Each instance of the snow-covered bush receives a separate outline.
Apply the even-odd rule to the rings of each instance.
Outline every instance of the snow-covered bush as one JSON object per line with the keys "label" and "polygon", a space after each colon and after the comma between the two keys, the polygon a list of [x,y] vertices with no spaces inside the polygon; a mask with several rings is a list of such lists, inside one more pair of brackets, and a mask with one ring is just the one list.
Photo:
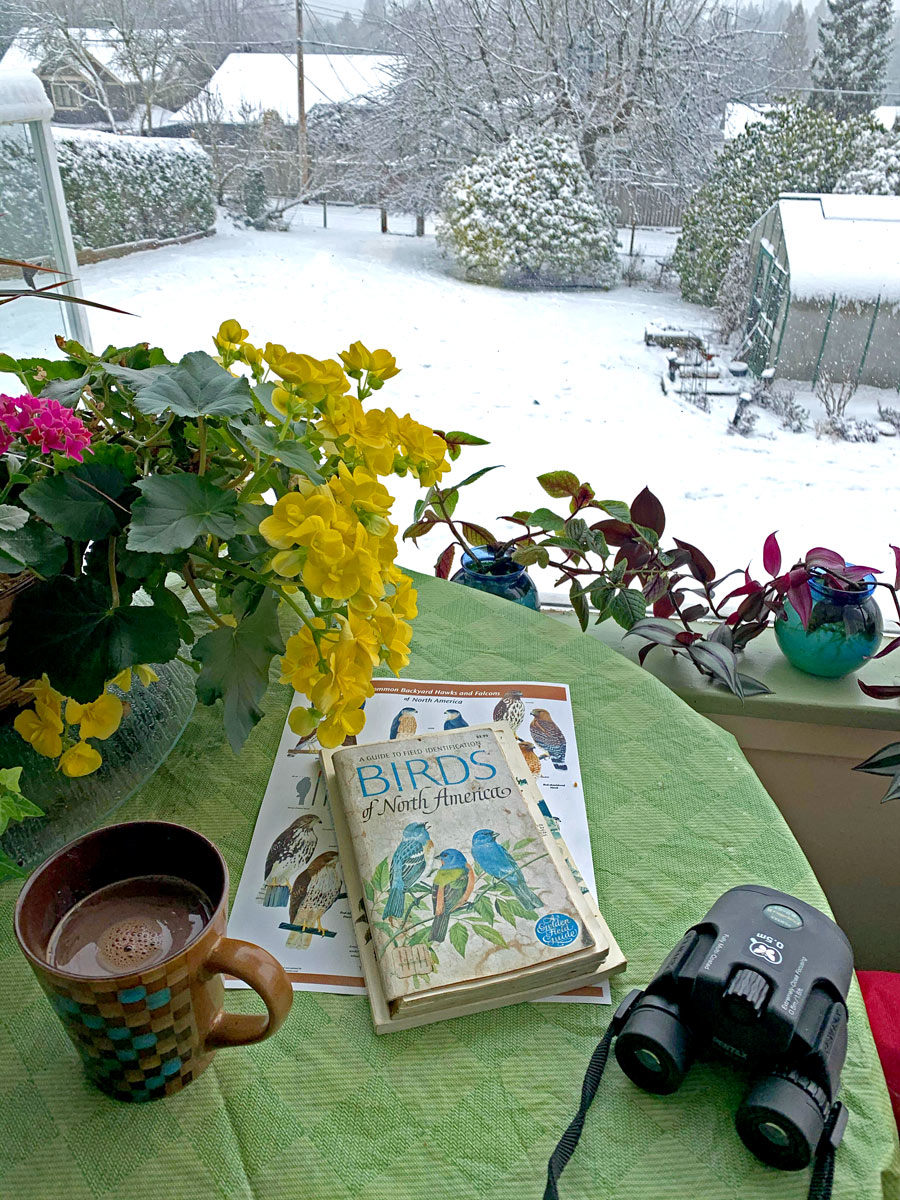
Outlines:
{"label": "snow-covered bush", "polygon": [[583,284],[610,288],[618,273],[617,236],[611,217],[596,197],[573,140],[564,134],[548,132],[529,136],[514,136],[498,151],[480,157],[451,177],[446,187],[436,236],[442,249],[452,254],[469,278],[496,285]]}
{"label": "snow-covered bush", "polygon": [[149,239],[166,239],[205,230],[214,224],[213,184],[209,158],[203,149],[192,139],[147,138],[106,134],[94,131],[54,130],[57,153],[76,248],[99,248]]}
{"label": "snow-covered bush", "polygon": [[801,433],[807,430],[810,414],[808,409],[799,404],[795,398],[795,392],[789,388],[782,391],[771,393],[768,408],[780,418],[782,428],[790,432]]}
{"label": "snow-covered bush", "polygon": [[878,403],[878,412],[880,420],[891,425],[900,433],[900,409],[895,408]]}
{"label": "snow-covered bush", "polygon": [[692,198],[684,215],[682,234],[673,257],[681,280],[682,295],[687,299],[712,306],[731,259],[751,227],[782,192],[831,192],[839,179],[858,161],[860,139],[865,131],[875,128],[868,119],[839,120],[819,109],[794,102],[747,126],[746,130],[725,147],[709,179]]}
{"label": "snow-covered bush", "polygon": [[[210,162],[205,152],[192,140],[120,136],[91,131],[54,129],[54,139],[76,249],[98,249],[150,239],[166,239],[209,229],[215,220]],[[5,133],[0,141],[0,245],[26,257],[46,255],[52,247],[43,214],[39,179],[30,145],[23,137]]]}
{"label": "snow-covered bush", "polygon": [[866,133],[860,143],[860,162],[840,179],[835,187],[835,191],[856,194],[891,195],[900,194],[900,138],[895,133],[880,130]]}
{"label": "snow-covered bush", "polygon": [[747,319],[748,294],[752,279],[749,245],[745,239],[738,246],[731,257],[716,296],[716,308],[719,318],[719,329],[722,339],[727,343],[735,332],[742,330]]}

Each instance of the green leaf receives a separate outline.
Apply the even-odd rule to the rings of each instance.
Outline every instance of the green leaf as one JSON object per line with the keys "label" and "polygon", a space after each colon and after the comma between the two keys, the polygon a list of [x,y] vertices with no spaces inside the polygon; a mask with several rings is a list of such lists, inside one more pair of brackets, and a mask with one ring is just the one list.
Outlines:
{"label": "green leaf", "polygon": [[525,848],[535,842],[538,839],[531,837],[520,840],[515,843],[512,848],[513,853]]}
{"label": "green leaf", "polygon": [[881,803],[886,803],[900,797],[900,775],[894,777],[892,782],[887,791],[881,798]]}
{"label": "green leaf", "polygon": [[40,576],[49,577],[60,573],[68,558],[68,551],[65,540],[47,526],[36,520],[29,520],[25,526],[12,532],[0,532],[0,572],[15,576],[28,568]]}
{"label": "green leaf", "polygon": [[541,530],[545,530],[560,533],[565,529],[565,520],[547,508],[541,507],[526,515],[526,519],[531,526],[539,526]]}
{"label": "green leaf", "polygon": [[469,934],[466,926],[459,921],[450,926],[449,935],[449,939],[453,947],[461,957],[465,957],[465,952]]}
{"label": "green leaf", "polygon": [[581,585],[577,582],[573,582],[570,589],[569,596],[570,602],[577,617],[582,631],[586,630],[589,623],[589,609],[588,602]]}
{"label": "green leaf", "polygon": [[525,544],[516,547],[512,554],[513,561],[525,567],[537,564],[545,569],[549,564],[549,553],[543,545]]}
{"label": "green leaf", "polygon": [[542,487],[546,493],[555,498],[574,497],[579,491],[579,480],[573,473],[559,470],[546,473],[537,477],[537,481]]}
{"label": "green leaf", "polygon": [[743,687],[737,671],[737,661],[734,652],[720,643],[700,639],[687,647],[688,656],[711,673],[714,678],[723,683],[739,698],[743,698]]}
{"label": "green leaf", "polygon": [[390,872],[388,859],[384,858],[376,867],[373,872],[372,879],[372,883],[377,892],[384,891],[389,887],[390,879]]}
{"label": "green leaf", "polygon": [[23,879],[27,876],[28,872],[17,864],[6,852],[0,849],[0,883],[16,878]]}
{"label": "green leaf", "polygon": [[89,462],[117,469],[121,474],[127,483],[133,482],[140,474],[137,455],[135,451],[116,443],[100,444],[90,452]]}
{"label": "green leaf", "polygon": [[126,486],[125,478],[118,468],[89,460],[56,474],[46,477],[26,488],[21,495],[22,502],[62,536],[78,541],[101,540],[114,530],[124,516],[127,520],[128,511],[114,504]]}
{"label": "green leaf", "polygon": [[863,762],[853,767],[853,770],[879,775],[890,776],[900,774],[900,742],[893,742],[881,748]]}
{"label": "green leaf", "polygon": [[463,537],[472,547],[496,544],[496,540],[492,534],[484,527],[466,522],[462,522],[460,526]]}
{"label": "green leaf", "polygon": [[[251,410],[253,406],[253,394],[246,378],[232,375],[204,352],[196,351],[185,355],[174,368],[166,368],[162,374],[154,370],[148,382],[139,388],[134,403],[138,410],[148,415],[157,415],[168,409],[179,416],[194,418],[202,415],[222,418],[233,417]],[[151,372],[138,372],[143,377]]]}
{"label": "green leaf", "polygon": [[375,894],[373,886],[369,880],[364,880],[363,883],[364,892],[366,897],[370,903],[374,903]]}
{"label": "green leaf", "polygon": [[44,811],[21,794],[19,779],[22,767],[0,770],[0,836],[7,828],[10,821],[21,821],[29,817],[44,816]]}
{"label": "green leaf", "polygon": [[448,444],[478,446],[490,444],[487,440],[481,438],[462,431],[451,431],[440,434]]}
{"label": "green leaf", "polygon": [[614,519],[627,523],[631,522],[631,514],[629,506],[623,502],[612,500],[605,500],[603,501],[595,501],[592,507],[598,507]]}
{"label": "green leaf", "polygon": [[439,505],[436,506],[448,517],[452,517],[458,504],[459,496],[459,492],[457,488],[452,488],[442,494]]}
{"label": "green leaf", "polygon": [[14,505],[0,504],[0,532],[11,532],[20,529],[25,525],[29,518],[29,514],[21,508]]}
{"label": "green leaf", "polygon": [[473,908],[481,918],[490,924],[493,924],[494,916],[492,906],[490,901],[486,895],[482,894],[473,903]]}
{"label": "green leaf", "polygon": [[430,927],[426,926],[410,937],[406,944],[410,946],[421,944],[430,940]]}
{"label": "green leaf", "polygon": [[609,604],[609,610],[615,622],[628,631],[636,622],[644,617],[646,613],[646,601],[642,593],[635,589],[622,589],[613,598]]}
{"label": "green leaf", "polygon": [[507,922],[514,926],[517,918],[533,921],[537,919],[537,913],[524,907],[516,898],[508,899],[502,898],[495,902],[499,913]]}
{"label": "green leaf", "polygon": [[170,661],[179,650],[178,630],[173,619],[153,606],[111,607],[109,588],[83,576],[76,580],[61,575],[50,582],[36,584],[28,592],[28,603],[15,608],[4,658],[5,669],[19,677],[34,678],[46,671],[54,687],[81,703],[95,700],[109,680],[125,668],[138,664]]}
{"label": "green leaf", "polygon": [[759,680],[738,671],[738,679],[740,683],[743,696],[745,698],[750,696],[772,694],[772,689]]}
{"label": "green leaf", "polygon": [[83,365],[67,360],[53,360],[37,357],[16,359],[6,354],[0,354],[0,372],[14,374],[24,378],[29,392],[34,395],[45,394],[49,396],[50,392],[42,393],[41,389],[44,384],[56,380],[74,379],[83,375]]}
{"label": "green leaf", "polygon": [[136,485],[142,494],[133,505],[132,522],[127,541],[127,548],[134,551],[167,553],[190,547],[200,535],[211,534],[226,540],[234,533],[237,499],[233,490],[224,490],[200,476],[185,474],[147,477]]}
{"label": "green leaf", "polygon": [[203,665],[197,680],[197,694],[202,704],[211,705],[219,698],[223,699],[225,732],[235,753],[239,752],[251,730],[264,714],[259,704],[267,688],[269,666],[273,656],[285,650],[278,626],[277,596],[267,589],[254,612],[240,621],[236,627],[220,627],[200,639],[193,648],[193,656]]}
{"label": "green leaf", "polygon": [[483,468],[471,474],[459,483],[455,485],[457,489],[473,483],[486,474],[494,470],[499,469],[500,464]]}
{"label": "green leaf", "polygon": [[507,947],[507,943],[503,936],[495,929],[488,925],[479,925],[473,924],[471,928],[473,933],[476,933],[489,942],[497,946]]}
{"label": "green leaf", "polygon": [[151,593],[151,598],[155,608],[169,616],[174,621],[181,641],[190,644],[194,642],[196,636],[190,621],[190,615],[179,595],[164,586],[160,586]]}
{"label": "green leaf", "polygon": [[280,439],[279,430],[267,425],[234,425],[238,433],[267,456],[275,457],[291,470],[302,474],[318,485],[323,483],[324,479],[319,470],[320,464],[316,461],[307,447],[297,439]]}

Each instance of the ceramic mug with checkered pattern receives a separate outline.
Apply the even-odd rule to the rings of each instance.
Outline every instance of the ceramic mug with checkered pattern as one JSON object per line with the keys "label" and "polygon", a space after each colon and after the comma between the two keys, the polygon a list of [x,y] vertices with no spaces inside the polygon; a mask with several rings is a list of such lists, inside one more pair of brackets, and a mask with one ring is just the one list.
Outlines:
{"label": "ceramic mug with checkered pattern", "polygon": [[[227,865],[217,848],[201,834],[175,823],[151,821],[116,824],[90,833],[62,848],[31,875],[18,898],[14,929],[23,952],[80,1055],[89,1079],[114,1099],[133,1102],[148,1101],[180,1091],[206,1069],[217,1049],[254,1043],[271,1036],[285,1020],[292,1003],[291,984],[279,963],[261,947],[225,937],[229,888]],[[58,968],[47,959],[52,936],[62,919],[85,898],[122,880],[159,875],[184,881],[208,896],[211,915],[199,932],[178,949],[141,970],[135,965],[125,974],[84,975]],[[238,977],[256,991],[266,1004],[267,1015],[235,1014],[224,1011],[223,972]]]}

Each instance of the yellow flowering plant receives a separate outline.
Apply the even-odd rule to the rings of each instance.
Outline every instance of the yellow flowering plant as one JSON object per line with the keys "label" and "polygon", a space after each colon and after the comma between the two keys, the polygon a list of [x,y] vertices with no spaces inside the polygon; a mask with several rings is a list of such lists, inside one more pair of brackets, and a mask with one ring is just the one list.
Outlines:
{"label": "yellow flowering plant", "polygon": [[[92,355],[76,343],[60,341],[65,361],[9,360],[38,406],[46,395],[75,408],[84,419],[83,460],[32,457],[27,480],[0,458],[0,571],[29,570],[38,580],[13,612],[3,663],[9,673],[35,682],[33,703],[16,718],[15,728],[39,755],[57,759],[60,772],[71,777],[91,773],[102,761],[102,744],[118,727],[132,671],[178,657],[195,668],[198,700],[209,705],[221,699],[226,734],[238,751],[258,719],[273,657],[281,656],[281,676],[302,699],[291,715],[292,728],[331,747],[361,730],[376,666],[399,672],[408,662],[416,590],[399,568],[388,477],[412,475],[428,490],[437,486],[460,449],[454,440],[371,400],[400,371],[391,352],[355,342],[335,358],[320,359],[271,342],[252,343],[242,322],[228,318],[213,335],[214,355],[193,351],[175,363],[147,343]],[[279,616],[287,613],[296,631],[283,641]]]}

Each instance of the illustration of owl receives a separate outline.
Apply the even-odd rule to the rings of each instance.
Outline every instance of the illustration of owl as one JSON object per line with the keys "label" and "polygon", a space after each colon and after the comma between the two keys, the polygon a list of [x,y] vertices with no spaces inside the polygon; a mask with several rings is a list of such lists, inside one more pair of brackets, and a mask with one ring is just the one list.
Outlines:
{"label": "illustration of owl", "polygon": [[318,835],[315,826],[322,824],[320,818],[309,812],[298,818],[275,839],[268,853],[265,866],[265,879],[256,900],[265,907],[280,907],[288,904],[290,885],[295,876],[308,865],[317,847]]}
{"label": "illustration of owl", "polygon": [[[342,881],[337,852],[332,850],[319,855],[295,880],[290,894],[289,923],[316,929],[323,934],[322,918],[342,892]],[[286,939],[286,946],[302,949],[310,946],[313,936],[311,932],[290,931]]]}
{"label": "illustration of owl", "polygon": [[414,736],[417,730],[416,709],[411,707],[404,707],[396,714],[390,728],[390,740],[402,739]]}
{"label": "illustration of owl", "polygon": [[525,707],[521,692],[517,690],[511,690],[503,695],[495,706],[493,713],[493,721],[507,723],[514,734],[516,734],[520,725],[525,718]]}
{"label": "illustration of owl", "polygon": [[541,774],[541,760],[549,757],[546,753],[542,754],[538,754],[533,743],[517,739],[518,745],[522,753],[524,759],[532,775],[537,776]]}
{"label": "illustration of owl", "polygon": [[566,741],[562,732],[553,720],[549,712],[543,708],[535,708],[531,714],[533,718],[530,727],[531,737],[536,745],[547,752],[556,770],[568,770],[565,763],[566,751]]}

